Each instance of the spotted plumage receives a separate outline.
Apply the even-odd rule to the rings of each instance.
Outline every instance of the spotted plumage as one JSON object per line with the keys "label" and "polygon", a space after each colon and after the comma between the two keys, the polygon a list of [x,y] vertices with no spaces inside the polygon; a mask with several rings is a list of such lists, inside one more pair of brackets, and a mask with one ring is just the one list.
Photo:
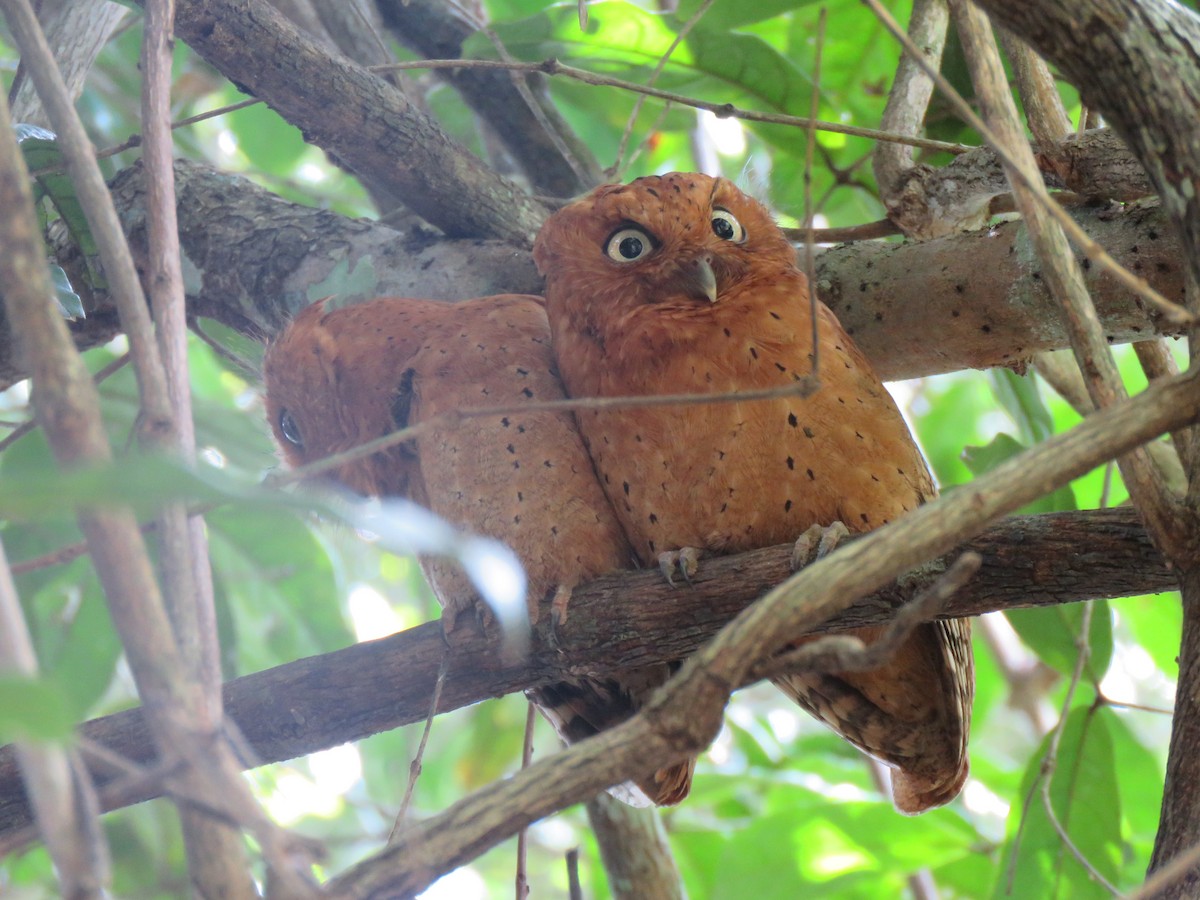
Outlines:
{"label": "spotted plumage", "polygon": [[[432,421],[459,410],[518,406],[565,396],[554,368],[545,313],[540,297],[505,295],[455,303],[387,297],[334,310],[319,302],[302,311],[269,349],[264,368],[267,413],[277,441],[289,463],[298,466],[343,451],[403,427]],[[516,551],[528,575],[532,611],[540,600],[600,574],[632,565],[633,555],[599,484],[570,412],[512,412],[439,424],[411,441],[343,465],[334,473],[340,482],[364,495],[409,497],[461,527],[502,540]],[[664,664],[605,678],[582,677],[533,689],[529,694],[567,743],[580,740],[629,717],[672,670]],[[476,595],[460,569],[444,560],[421,561],[449,622],[475,607]],[[636,782],[643,795],[660,804],[678,802],[689,792],[692,761],[654,772]],[[640,799],[632,789],[624,797]]]}
{"label": "spotted plumage", "polygon": [[[536,240],[534,258],[546,279],[547,306],[560,370],[569,393],[577,397],[729,392],[794,385],[813,370],[812,315],[805,276],[796,267],[794,251],[762,206],[725,180],[690,174],[673,174],[602,187],[551,216]],[[851,532],[863,532],[891,521],[935,495],[931,477],[897,408],[869,364],[827,307],[815,304],[821,388],[809,397],[578,412],[580,427],[616,514],[644,564],[684,547],[726,553],[793,541],[809,527],[842,521]],[[966,744],[973,684],[968,622],[922,625],[890,663],[872,672],[792,675],[776,681],[787,694],[859,746],[896,768],[893,797],[899,809],[913,813],[948,801],[960,790],[967,773]],[[878,632],[864,629],[859,635],[870,641]]]}

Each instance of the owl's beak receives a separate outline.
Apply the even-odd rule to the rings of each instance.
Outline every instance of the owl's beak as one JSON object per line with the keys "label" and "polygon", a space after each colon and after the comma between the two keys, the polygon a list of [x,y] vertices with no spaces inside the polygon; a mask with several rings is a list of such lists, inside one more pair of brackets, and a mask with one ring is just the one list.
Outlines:
{"label": "owl's beak", "polygon": [[716,303],[718,295],[718,287],[716,278],[710,259],[704,255],[680,264],[675,285],[682,293],[695,300],[706,300],[711,303]]}

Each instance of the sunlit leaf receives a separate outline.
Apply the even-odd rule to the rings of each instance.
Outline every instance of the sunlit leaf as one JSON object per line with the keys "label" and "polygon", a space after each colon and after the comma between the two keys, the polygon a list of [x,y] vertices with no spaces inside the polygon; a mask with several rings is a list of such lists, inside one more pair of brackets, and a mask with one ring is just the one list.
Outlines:
{"label": "sunlit leaf", "polygon": [[64,740],[69,737],[74,723],[69,704],[58,686],[50,681],[6,675],[0,677],[0,741],[7,742],[14,740]]}

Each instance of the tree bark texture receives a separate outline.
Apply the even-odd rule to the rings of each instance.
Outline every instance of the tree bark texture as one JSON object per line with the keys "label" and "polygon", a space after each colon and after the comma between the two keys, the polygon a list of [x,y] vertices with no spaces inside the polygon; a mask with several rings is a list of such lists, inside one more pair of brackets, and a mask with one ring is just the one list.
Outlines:
{"label": "tree bark texture", "polygon": [[[689,588],[671,588],[657,571],[617,573],[574,589],[565,621],[550,625],[554,615],[547,610],[537,619],[530,659],[515,663],[502,660],[489,636],[471,627],[456,627],[448,649],[440,625],[434,621],[398,634],[240,678],[225,685],[225,708],[255,753],[251,766],[287,759],[425,719],[444,653],[451,653],[439,713],[546,682],[571,673],[600,673],[689,656],[747,605],[791,574],[791,546],[783,546],[705,560]],[[977,615],[986,611],[1174,590],[1177,585],[1130,509],[1012,517],[962,547],[980,553],[985,562],[977,575],[947,608],[945,616]],[[819,630],[834,631],[887,621],[895,609],[940,575],[958,551],[912,572],[893,586],[866,598]],[[139,765],[152,765],[155,756],[140,709],[133,709],[86,723],[80,733]],[[0,855],[30,820],[10,748],[0,749]],[[154,797],[158,786],[149,782],[118,788],[112,768],[92,764],[106,809]]]}

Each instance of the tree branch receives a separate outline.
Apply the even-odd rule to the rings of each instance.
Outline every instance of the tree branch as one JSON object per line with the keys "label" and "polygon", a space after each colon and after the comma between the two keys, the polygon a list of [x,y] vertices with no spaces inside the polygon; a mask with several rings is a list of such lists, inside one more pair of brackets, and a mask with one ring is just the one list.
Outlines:
{"label": "tree branch", "polygon": [[[604,672],[681,658],[693,653],[748,604],[791,574],[791,546],[787,545],[706,560],[689,588],[671,588],[657,572],[622,572],[574,589],[565,622],[554,626],[548,610],[538,618],[531,658],[520,664],[502,662],[486,636],[468,627],[455,628],[439,713],[551,681],[573,672]],[[996,609],[1055,604],[1173,590],[1176,584],[1130,509],[1015,517],[1007,520],[937,562],[923,566],[820,627],[820,633],[888,621],[894,610],[939,576],[952,557],[969,548],[985,560],[978,576],[950,603],[945,616],[968,616]],[[446,646],[439,623],[428,623],[398,634],[239,678],[225,686],[226,710],[253,750],[256,765],[295,757],[424,719]],[[146,767],[155,759],[141,711],[133,709],[83,724],[80,735]],[[0,749],[0,853],[13,847],[30,820],[9,747]],[[129,793],[114,789],[115,770],[92,765],[106,809],[147,799],[159,790],[151,783]]]}
{"label": "tree branch", "polygon": [[[180,159],[176,164],[179,223],[184,254],[196,272],[188,288],[189,317],[211,317],[242,333],[263,339],[272,335],[299,309],[326,294],[365,298],[388,295],[456,299],[507,292],[538,293],[543,285],[527,252],[502,242],[442,239],[430,235],[397,233],[390,228],[287,202],[238,177]],[[975,367],[1017,365],[1037,351],[1068,346],[1067,336],[1039,274],[1023,263],[1024,226],[1010,221],[984,230],[914,245],[871,242],[835,247],[817,257],[817,284],[822,296],[887,380]],[[1112,248],[1118,260],[1170,297],[1182,295],[1181,249],[1164,213],[1155,206],[1138,206],[1119,210],[1079,209],[1077,219],[1094,239]],[[1116,344],[1176,331],[1093,267],[1084,272],[1109,339]],[[118,328],[111,298],[88,292],[81,258],[63,229],[52,236],[53,252],[82,296],[89,316],[75,327],[76,343],[90,347],[109,340]],[[137,164],[117,175],[111,189],[140,267],[147,269],[144,170]],[[0,317],[0,386],[25,376],[11,354],[11,333]],[[931,322],[938,324],[939,340],[929,341]]]}
{"label": "tree branch", "polygon": [[307,139],[332,153],[358,173],[404,197],[410,208],[452,236],[499,237],[528,246],[547,212],[516,185],[500,177],[446,133],[391,84],[344,57],[332,55],[262,0],[179,0],[176,13],[176,34],[242,89],[264,99],[286,119],[301,128]]}

